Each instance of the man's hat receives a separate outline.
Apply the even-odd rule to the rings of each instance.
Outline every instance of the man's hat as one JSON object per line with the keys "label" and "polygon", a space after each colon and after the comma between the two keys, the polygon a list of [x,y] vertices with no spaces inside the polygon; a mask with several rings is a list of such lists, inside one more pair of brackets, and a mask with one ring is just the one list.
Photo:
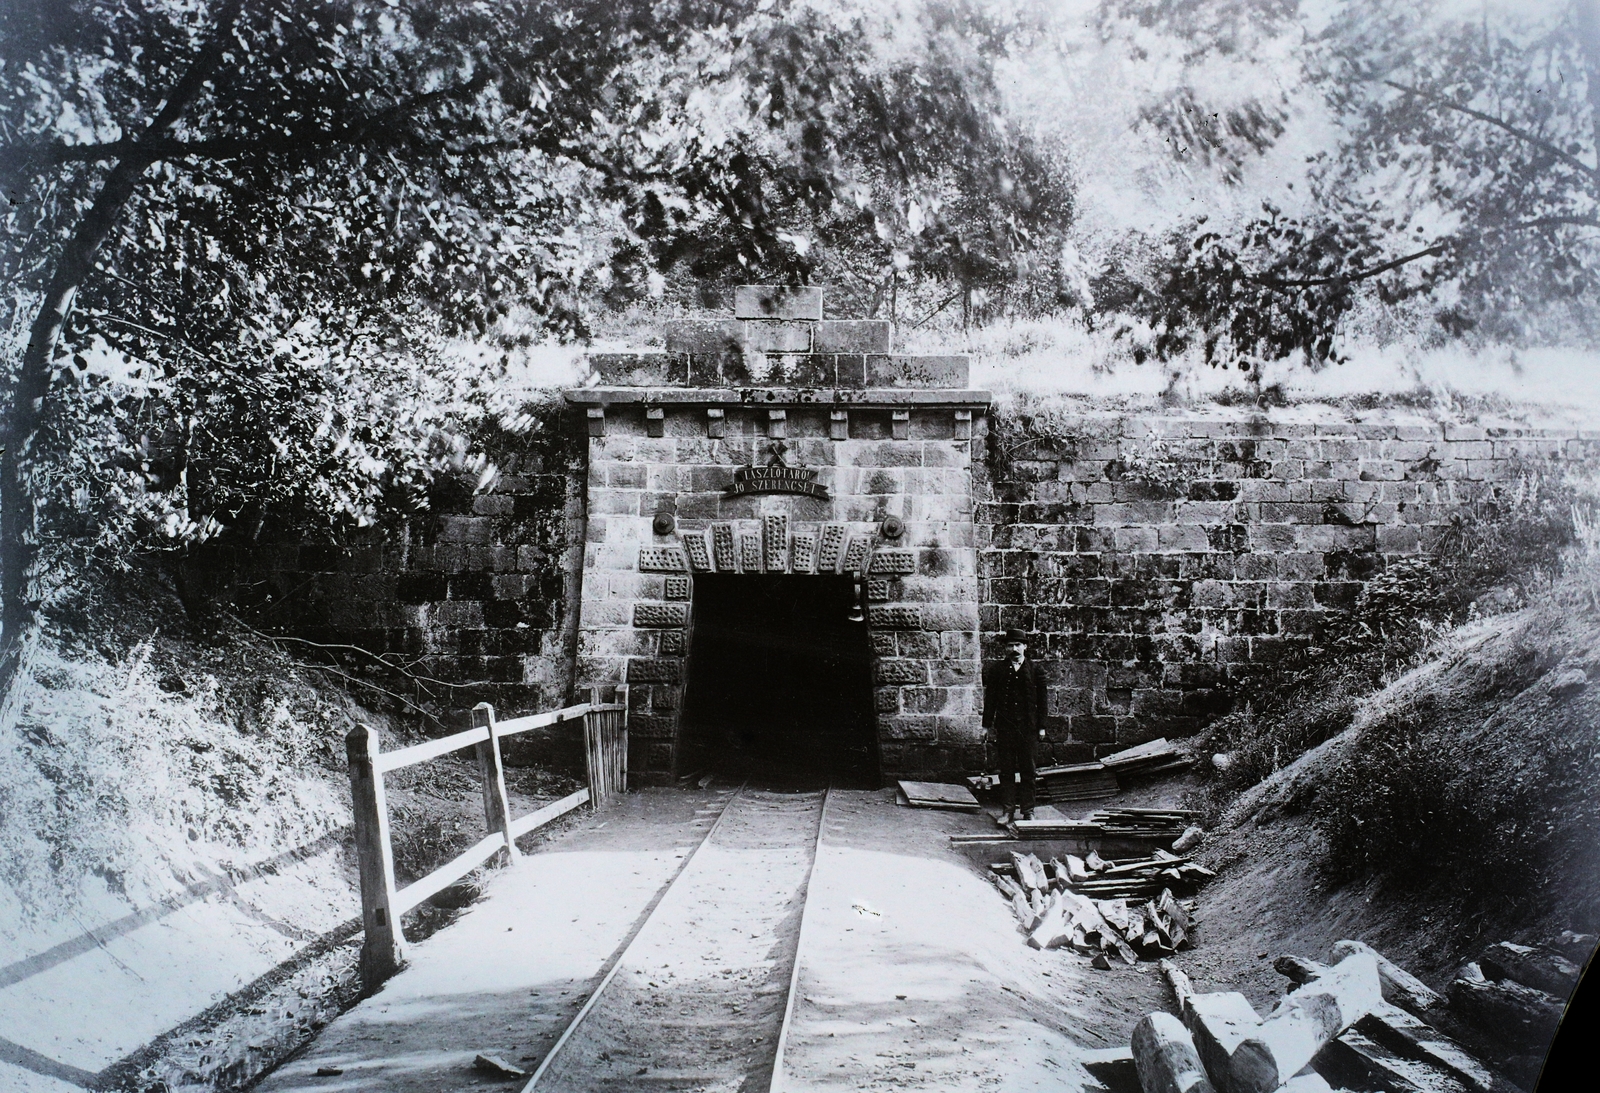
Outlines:
{"label": "man's hat", "polygon": [[1019,628],[1009,628],[1005,631],[1004,638],[1004,644],[1019,643],[1027,644],[1028,640],[1023,630]]}

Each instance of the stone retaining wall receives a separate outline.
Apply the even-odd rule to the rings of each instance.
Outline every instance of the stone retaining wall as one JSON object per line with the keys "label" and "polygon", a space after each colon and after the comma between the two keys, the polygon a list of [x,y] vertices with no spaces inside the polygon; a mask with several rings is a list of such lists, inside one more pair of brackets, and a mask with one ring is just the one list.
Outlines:
{"label": "stone retaining wall", "polygon": [[1538,429],[1507,419],[1463,425],[1385,410],[1341,416],[1331,409],[1293,408],[1269,412],[1219,409],[1171,414],[1055,410],[1028,405],[989,421],[987,471],[977,518],[985,652],[996,656],[997,631],[1014,626],[1029,631],[1050,679],[1050,736],[1054,758],[1067,759],[1195,729],[1229,706],[1229,683],[1243,670],[1279,660],[1288,650],[1314,642],[1330,616],[1353,607],[1366,579],[1394,559],[1431,550],[1460,507],[1492,500],[1554,464],[1593,463],[1600,452],[1600,433]]}

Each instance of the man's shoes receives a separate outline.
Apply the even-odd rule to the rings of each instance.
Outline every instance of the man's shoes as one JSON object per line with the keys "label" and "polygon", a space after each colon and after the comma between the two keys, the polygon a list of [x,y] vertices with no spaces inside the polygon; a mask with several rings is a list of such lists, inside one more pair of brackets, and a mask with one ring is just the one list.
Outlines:
{"label": "man's shoes", "polygon": [[1003,827],[1008,826],[1014,822],[1016,817],[1015,809],[1007,809],[1003,817],[998,824]]}
{"label": "man's shoes", "polygon": [[1021,814],[1022,819],[1030,821],[1034,818],[1032,809],[1023,809]]}

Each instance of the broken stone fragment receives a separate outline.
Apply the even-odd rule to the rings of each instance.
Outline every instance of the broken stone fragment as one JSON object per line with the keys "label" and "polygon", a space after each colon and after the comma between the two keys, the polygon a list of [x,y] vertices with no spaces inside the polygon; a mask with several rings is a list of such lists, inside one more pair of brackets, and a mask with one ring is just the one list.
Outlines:
{"label": "broken stone fragment", "polygon": [[473,1061],[473,1069],[505,1079],[526,1077],[527,1071],[494,1055],[478,1054]]}

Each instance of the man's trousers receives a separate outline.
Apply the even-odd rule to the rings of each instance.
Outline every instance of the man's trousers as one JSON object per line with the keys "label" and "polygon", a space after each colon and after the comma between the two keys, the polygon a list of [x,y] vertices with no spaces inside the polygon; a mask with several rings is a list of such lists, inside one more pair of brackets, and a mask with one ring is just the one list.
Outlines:
{"label": "man's trousers", "polygon": [[1002,802],[1008,812],[1018,807],[1030,812],[1035,807],[1035,771],[1034,734],[1027,730],[1009,730],[1003,727],[996,727],[996,737]]}

